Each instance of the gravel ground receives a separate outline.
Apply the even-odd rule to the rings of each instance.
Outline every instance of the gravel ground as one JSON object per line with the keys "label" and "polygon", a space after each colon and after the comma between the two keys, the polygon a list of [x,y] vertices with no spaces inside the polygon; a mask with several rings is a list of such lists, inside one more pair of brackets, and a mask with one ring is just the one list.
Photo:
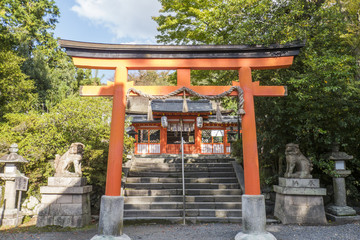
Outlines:
{"label": "gravel ground", "polygon": [[[229,224],[212,223],[208,224],[190,224],[185,226],[181,225],[174,225],[154,224],[125,226],[124,231],[132,240],[190,240],[194,239],[199,240],[227,240],[234,239],[235,235],[241,230],[241,225],[237,224]],[[268,225],[267,230],[273,234],[279,240],[360,240],[360,223],[356,222],[351,224],[339,225],[316,226],[281,225],[279,224]],[[96,234],[96,229],[83,231],[61,232],[35,233],[12,233],[0,232],[0,240],[6,240],[76,240],[89,239]]]}

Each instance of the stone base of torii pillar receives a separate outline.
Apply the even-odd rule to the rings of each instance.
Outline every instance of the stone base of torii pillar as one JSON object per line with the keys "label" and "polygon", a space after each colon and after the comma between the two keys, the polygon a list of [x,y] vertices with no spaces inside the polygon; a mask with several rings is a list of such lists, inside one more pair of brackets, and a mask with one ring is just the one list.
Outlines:
{"label": "stone base of torii pillar", "polygon": [[265,200],[263,195],[242,195],[242,232],[240,232],[235,236],[235,240],[276,240],[276,238],[270,233],[266,231],[266,217],[265,204]]}
{"label": "stone base of torii pillar", "polygon": [[98,230],[98,234],[94,236],[91,240],[132,240],[125,234],[123,234],[123,224],[124,202],[124,196],[107,196],[103,195],[101,199],[100,212],[99,225]]}

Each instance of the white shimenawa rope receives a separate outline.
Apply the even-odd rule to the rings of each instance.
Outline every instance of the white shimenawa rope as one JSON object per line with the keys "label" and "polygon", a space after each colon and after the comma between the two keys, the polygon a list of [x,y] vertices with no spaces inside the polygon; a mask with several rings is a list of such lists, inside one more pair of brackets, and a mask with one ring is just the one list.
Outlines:
{"label": "white shimenawa rope", "polygon": [[243,108],[244,103],[243,92],[242,88],[239,86],[232,86],[229,90],[217,95],[211,96],[203,95],[198,93],[191,89],[186,87],[182,87],[166,95],[156,96],[150,94],[144,93],[139,90],[132,88],[128,89],[128,90],[126,95],[127,99],[131,92],[132,93],[136,94],[143,97],[150,99],[148,100],[159,99],[166,99],[177,95],[183,92],[185,93],[185,92],[192,96],[194,96],[202,99],[215,100],[219,100],[224,97],[230,95],[233,91],[237,91],[238,93],[238,114],[244,116],[245,112]]}

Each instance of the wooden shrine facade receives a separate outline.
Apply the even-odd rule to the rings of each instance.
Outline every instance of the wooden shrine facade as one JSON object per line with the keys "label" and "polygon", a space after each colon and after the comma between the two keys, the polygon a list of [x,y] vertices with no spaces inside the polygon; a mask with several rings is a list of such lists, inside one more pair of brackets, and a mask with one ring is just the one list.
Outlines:
{"label": "wooden shrine facade", "polygon": [[134,153],[137,155],[181,154],[181,137],[184,141],[184,154],[230,154],[231,150],[231,145],[228,139],[228,131],[238,131],[238,122],[240,122],[239,116],[231,116],[225,115],[220,117],[221,119],[217,120],[215,110],[209,100],[187,101],[189,110],[185,114],[182,110],[183,104],[183,100],[170,99],[172,100],[152,100],[151,105],[153,116],[153,120],[148,120],[146,115],[128,115],[132,122],[132,126],[131,131],[135,131],[135,140],[136,138]]}
{"label": "wooden shrine facade", "polygon": [[[122,164],[125,124],[126,95],[130,89],[134,94],[134,86],[138,92],[146,93],[150,98],[177,93],[181,94],[186,87],[188,95],[190,90],[204,96],[218,96],[225,92],[231,92],[231,96],[239,96],[243,102],[242,129],[243,157],[245,189],[245,195],[260,195],[260,180],[255,118],[254,97],[261,96],[285,96],[287,92],[285,86],[260,86],[261,83],[252,81],[252,71],[256,70],[286,68],[292,65],[294,56],[298,55],[303,44],[275,45],[266,46],[220,45],[163,46],[159,45],[133,45],[89,43],[64,40],[59,40],[60,46],[65,48],[68,55],[72,56],[75,66],[83,68],[100,69],[110,69],[115,70],[114,82],[104,86],[84,86],[81,90],[81,96],[113,96],[113,103],[106,184],[105,195],[110,196],[120,196],[121,190]],[[128,70],[177,70],[177,86],[135,86],[128,81]],[[239,74],[238,81],[233,81],[230,86],[192,86],[191,81],[191,70],[237,70]]]}

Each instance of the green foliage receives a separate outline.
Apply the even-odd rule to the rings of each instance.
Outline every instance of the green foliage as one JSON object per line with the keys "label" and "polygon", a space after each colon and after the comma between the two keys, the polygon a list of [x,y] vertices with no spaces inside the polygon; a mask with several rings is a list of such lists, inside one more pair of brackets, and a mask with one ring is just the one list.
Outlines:
{"label": "green foliage", "polygon": [[237,139],[235,142],[231,143],[231,155],[236,158],[236,161],[241,164],[243,163],[243,156],[242,139],[240,138],[241,139]]}
{"label": "green foliage", "polygon": [[20,66],[23,61],[23,59],[19,57],[13,52],[8,50],[9,51],[0,51],[0,121],[3,117],[4,113],[9,112],[24,112],[30,110],[36,101],[36,94],[33,93],[34,87],[33,81],[29,80],[26,75],[21,72]]}
{"label": "green foliage", "polygon": [[[82,166],[84,175],[93,186],[93,196],[97,201],[103,193],[105,185],[112,101],[102,98],[90,99],[75,97],[81,85],[100,85],[100,78],[91,76],[91,70],[76,69],[71,60],[59,47],[57,41],[53,36],[53,31],[59,15],[59,11],[54,0],[34,0],[24,1],[2,0],[0,4],[0,155],[7,153],[9,145],[14,142],[19,144],[20,149],[19,153],[29,160],[28,164],[24,165],[22,170],[30,179],[28,194],[37,195],[40,186],[46,184],[47,178],[53,174],[53,169],[51,161],[55,158],[55,154],[64,154],[72,142],[81,142],[86,145]],[[124,155],[128,154],[133,148],[133,139],[126,135],[124,140]],[[91,202],[96,205],[96,201]]]}
{"label": "green foliage", "polygon": [[129,81],[134,81],[135,86],[136,85],[147,86],[156,86],[154,85],[160,86],[175,85],[176,83],[176,72],[172,71],[165,71],[145,70],[139,70],[137,71],[133,71],[128,74]]}
{"label": "green foliage", "polygon": [[34,49],[42,49],[46,51],[53,51],[53,48],[56,42],[51,31],[54,29],[59,15],[59,10],[55,4],[55,0],[38,0],[24,1],[2,0],[0,3],[0,39],[13,49],[21,52],[23,56],[30,56]]}
{"label": "green foliage", "polygon": [[[45,185],[47,181],[47,177],[52,176],[53,172],[51,161],[55,158],[55,154],[64,154],[68,149],[71,143],[78,142],[85,144],[85,150],[82,163],[83,176],[88,179],[88,183],[93,185],[95,198],[100,197],[104,192],[105,183],[110,129],[110,125],[112,102],[104,98],[85,98],[73,97],[62,101],[61,103],[50,109],[49,113],[37,113],[33,111],[26,114],[21,114],[15,113],[6,115],[7,122],[1,124],[0,131],[0,140],[2,153],[6,152],[9,145],[14,142],[19,143],[19,154],[23,155],[29,162],[23,166],[22,170],[29,178],[29,187],[28,194],[33,195],[39,194],[38,190],[41,185]],[[131,151],[134,141],[125,135],[124,155]]]}
{"label": "green foliage", "polygon": [[36,110],[47,110],[73,94],[79,89],[79,82],[82,80],[77,77],[82,74],[77,74],[74,66],[71,60],[59,47],[57,41],[53,36],[53,31],[59,15],[59,10],[53,0],[43,0],[19,1],[5,0],[0,2],[0,39],[2,52],[12,51],[14,54],[22,57],[23,61],[17,61],[17,65],[21,68],[22,73],[27,75],[34,83],[34,90],[36,93],[36,103],[29,101]]}
{"label": "green foliage", "polygon": [[[360,133],[360,84],[359,64],[360,48],[360,22],[358,16],[360,6],[358,0],[340,1],[329,0],[313,1],[300,0],[288,1],[254,0],[200,1],[161,0],[163,7],[159,16],[153,18],[159,25],[158,42],[178,44],[259,44],[267,45],[276,43],[283,44],[300,40],[306,40],[306,44],[290,69],[253,71],[253,81],[260,81],[262,85],[287,85],[289,94],[286,98],[255,97],[258,134],[259,158],[261,166],[270,168],[263,173],[268,172],[262,182],[271,183],[282,170],[281,164],[285,163],[284,157],[285,145],[290,142],[299,143],[302,152],[314,161],[314,175],[323,179],[325,184],[330,184],[323,173],[327,173],[334,167],[325,160],[321,160],[320,155],[328,151],[332,142],[337,141],[342,144],[343,150],[354,156],[353,175],[356,179],[360,177],[360,171],[357,165],[360,161],[359,139]],[[220,73],[211,71],[210,73],[201,73],[196,81],[205,84],[229,83],[238,77],[230,72]],[[351,189],[353,197],[359,193],[359,183],[355,182]],[[222,105],[235,106],[227,100]]]}

